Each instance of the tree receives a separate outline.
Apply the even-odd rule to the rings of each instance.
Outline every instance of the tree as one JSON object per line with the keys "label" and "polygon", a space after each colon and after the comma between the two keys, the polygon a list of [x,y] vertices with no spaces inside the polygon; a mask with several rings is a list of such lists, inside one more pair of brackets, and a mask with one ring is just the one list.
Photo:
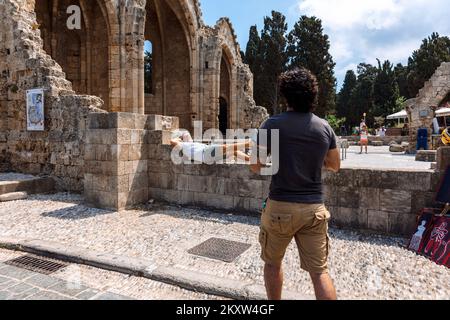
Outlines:
{"label": "tree", "polygon": [[375,79],[377,75],[377,68],[369,64],[362,63],[358,65],[357,72],[358,76],[357,80],[357,84],[352,93],[350,101],[350,110],[349,115],[347,119],[348,124],[353,127],[359,125],[364,113],[367,113],[367,122],[369,126],[373,124],[374,118],[372,112],[374,103],[373,102],[373,90]]}
{"label": "tree", "polygon": [[288,34],[288,48],[289,68],[299,67],[303,67],[308,69],[315,74],[318,80],[320,91],[318,105],[316,112],[319,116],[324,117],[329,114],[331,114],[335,111],[336,95],[336,79],[334,75],[334,70],[335,64],[331,55],[329,52],[330,48],[330,44],[329,37],[324,33],[321,20],[314,17],[301,16],[299,20],[294,26],[293,30]]}
{"label": "tree", "polygon": [[408,80],[407,82],[408,74],[408,67],[406,66],[402,66],[404,65],[400,63],[395,66],[394,71],[396,79],[397,84],[399,88],[400,97],[401,96],[405,97],[407,99],[412,98],[409,93],[408,86]]}
{"label": "tree", "polygon": [[391,114],[396,110],[397,102],[400,96],[398,84],[396,80],[396,76],[393,68],[393,64],[387,59],[382,65],[379,59],[378,62],[378,68],[376,77],[374,82],[373,91],[373,99],[374,107],[372,111],[373,116],[378,117],[386,117]]}
{"label": "tree", "polygon": [[287,43],[286,39],[287,25],[285,16],[279,12],[273,11],[271,17],[265,17],[264,22],[264,28],[261,35],[261,42],[260,55],[262,59],[262,76],[258,77],[260,82],[260,91],[262,105],[267,107],[271,114],[275,114],[279,113],[280,101],[280,95],[278,87],[278,79],[282,72],[285,71],[287,62],[286,47]]}
{"label": "tree", "polygon": [[423,87],[425,82],[429,80],[441,63],[450,61],[450,39],[447,37],[440,37],[438,33],[433,33],[431,36],[423,40],[421,47],[417,50],[413,52],[412,56],[409,58],[408,67],[409,72],[407,77],[409,96],[412,97],[416,96],[421,88]]}
{"label": "tree", "polygon": [[252,72],[255,73],[255,67],[256,67],[255,63],[257,60],[260,53],[261,38],[260,37],[256,25],[250,27],[249,36],[249,40],[246,47],[245,57],[244,60],[246,64],[248,64]]}
{"label": "tree", "polygon": [[152,70],[153,72],[152,63],[152,54],[149,50],[145,52],[144,63],[144,75],[145,79],[144,84],[145,93],[153,93]]}
{"label": "tree", "polygon": [[355,72],[352,70],[348,70],[346,74],[344,82],[342,88],[337,97],[336,109],[336,113],[338,117],[349,118],[351,110],[350,102],[353,91],[357,84],[357,78]]}
{"label": "tree", "polygon": [[327,115],[326,118],[327,121],[332,128],[335,132],[340,132],[341,126],[346,123],[346,118],[339,118],[334,115]]}

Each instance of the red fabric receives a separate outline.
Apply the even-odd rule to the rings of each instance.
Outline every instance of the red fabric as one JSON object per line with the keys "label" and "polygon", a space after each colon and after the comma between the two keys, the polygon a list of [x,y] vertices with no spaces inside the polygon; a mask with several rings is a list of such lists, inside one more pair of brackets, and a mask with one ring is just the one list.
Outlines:
{"label": "red fabric", "polygon": [[416,231],[412,237],[409,245],[409,249],[417,253],[425,256],[440,265],[444,265],[450,268],[450,217],[441,217],[435,215],[440,213],[439,210],[433,209],[424,209],[418,220],[418,225]]}

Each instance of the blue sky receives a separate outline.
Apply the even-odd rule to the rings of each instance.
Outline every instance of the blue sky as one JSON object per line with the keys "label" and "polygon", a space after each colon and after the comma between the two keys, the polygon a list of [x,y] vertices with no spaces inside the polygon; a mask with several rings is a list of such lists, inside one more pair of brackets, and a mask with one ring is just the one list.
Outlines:
{"label": "blue sky", "polygon": [[204,22],[209,25],[214,25],[220,17],[228,16],[231,20],[236,31],[241,48],[245,50],[250,26],[256,24],[261,30],[263,22],[263,17],[270,14],[271,10],[281,11],[286,17],[290,29],[301,14],[317,16],[322,19],[325,31],[330,36],[331,46],[331,52],[337,65],[335,71],[340,86],[346,71],[351,68],[355,70],[358,63],[363,62],[376,63],[376,58],[388,59],[395,63],[401,62],[406,63],[410,54],[420,46],[422,39],[436,31],[443,35],[450,36],[450,5],[448,0],[258,0],[201,0]]}

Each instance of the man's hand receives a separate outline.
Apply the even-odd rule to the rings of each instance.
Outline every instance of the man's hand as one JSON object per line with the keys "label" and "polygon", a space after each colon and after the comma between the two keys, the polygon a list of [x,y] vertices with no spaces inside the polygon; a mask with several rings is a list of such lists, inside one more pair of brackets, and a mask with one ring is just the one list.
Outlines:
{"label": "man's hand", "polygon": [[337,149],[330,150],[326,156],[324,165],[327,170],[337,173],[340,169],[341,167],[341,163],[339,149],[335,148]]}
{"label": "man's hand", "polygon": [[264,165],[259,161],[258,160],[257,164],[251,164],[250,166],[250,170],[254,173],[260,175],[261,173],[261,169],[267,166],[265,165]]}

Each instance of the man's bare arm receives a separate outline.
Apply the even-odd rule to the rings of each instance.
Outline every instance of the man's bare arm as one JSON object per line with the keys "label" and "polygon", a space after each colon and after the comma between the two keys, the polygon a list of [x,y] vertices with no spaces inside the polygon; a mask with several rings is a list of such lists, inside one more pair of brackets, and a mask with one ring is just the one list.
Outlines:
{"label": "man's bare arm", "polygon": [[[259,156],[256,164],[250,164],[250,170],[254,173],[259,175],[260,173],[261,175],[261,169],[266,168],[267,166],[267,158],[262,161],[261,160]],[[258,146],[253,145],[253,150],[258,150],[257,147]],[[264,147],[260,146],[259,149],[262,150],[266,150],[267,153],[267,151]]]}
{"label": "man's bare arm", "polygon": [[324,165],[327,170],[337,173],[340,169],[341,167],[341,163],[339,149],[336,148],[329,151],[325,159],[325,161]]}

